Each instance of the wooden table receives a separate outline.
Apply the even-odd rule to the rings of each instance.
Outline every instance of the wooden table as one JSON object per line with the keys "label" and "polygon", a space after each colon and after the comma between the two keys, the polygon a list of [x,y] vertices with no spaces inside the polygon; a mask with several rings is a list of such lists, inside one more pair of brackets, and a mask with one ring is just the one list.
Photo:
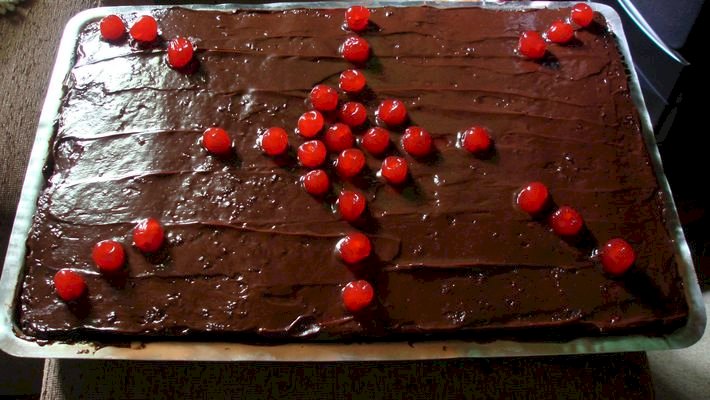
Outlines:
{"label": "wooden table", "polygon": [[[589,356],[458,360],[448,361],[377,363],[290,364],[267,363],[158,363],[111,361],[50,361],[48,365],[44,398],[72,398],[91,393],[98,398],[122,396],[164,398],[194,395],[220,397],[251,395],[258,398],[298,393],[307,398],[321,397],[382,398],[432,398],[446,395],[452,398],[487,396],[506,398],[623,398],[648,399],[654,397],[646,354],[640,353]],[[15,14],[0,17],[0,195],[0,258],[4,259],[9,234],[41,108],[62,29],[71,16],[83,9],[100,5],[98,0],[26,1]],[[38,369],[38,362],[27,362],[0,355],[0,387],[32,378]],[[108,4],[136,4],[140,1],[107,1]]]}

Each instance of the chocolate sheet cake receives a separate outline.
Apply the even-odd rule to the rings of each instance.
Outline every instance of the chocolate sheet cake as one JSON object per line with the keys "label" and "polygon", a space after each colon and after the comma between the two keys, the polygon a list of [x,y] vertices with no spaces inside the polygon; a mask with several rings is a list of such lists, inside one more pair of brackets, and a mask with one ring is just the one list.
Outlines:
{"label": "chocolate sheet cake", "polygon": [[[47,170],[48,183],[41,196],[27,246],[25,276],[18,300],[17,321],[24,334],[38,338],[181,337],[335,340],[435,337],[513,337],[518,339],[630,333],[661,334],[685,323],[688,312],[671,238],[665,224],[661,192],[640,133],[639,118],[629,92],[627,74],[614,37],[599,14],[566,45],[549,44],[547,57],[537,62],[515,54],[520,32],[541,29],[569,15],[569,9],[524,11],[373,7],[370,27],[360,34],[370,43],[372,55],[362,70],[367,79],[367,90],[351,97],[367,106],[369,127],[377,123],[373,113],[383,98],[399,98],[407,107],[410,121],[432,133],[435,153],[425,159],[412,158],[401,147],[402,128],[391,129],[391,151],[409,160],[409,181],[397,188],[376,176],[382,160],[366,152],[366,170],[351,181],[334,178],[332,193],[321,199],[307,194],[299,180],[305,171],[293,158],[293,150],[306,140],[293,131],[301,114],[309,108],[308,95],[314,84],[336,85],[340,72],[353,66],[339,55],[339,46],[353,33],[343,28],[343,10],[317,9],[217,12],[171,8],[152,11],[161,31],[156,44],[139,46],[129,38],[112,44],[100,38],[98,21],[85,26],[78,41],[75,63],[67,79]],[[571,204],[585,217],[585,236],[569,241],[553,233],[548,224],[517,209],[514,198],[519,188],[532,181],[545,182],[556,205]],[[624,237],[636,250],[635,267],[620,278],[604,274],[594,254],[599,245],[614,237]],[[121,275],[107,276],[98,271],[90,256],[94,244],[107,238],[123,242],[127,261]],[[148,217],[159,219],[165,230],[165,245],[159,253],[146,255],[131,245],[134,225]],[[355,269],[345,265],[335,253],[336,242],[354,230],[370,237],[373,254]],[[366,215],[355,223],[344,222],[334,210],[333,195],[343,188],[356,189],[367,197]],[[190,37],[197,47],[192,71],[173,70],[165,62],[165,42],[175,36]],[[71,268],[84,278],[89,289],[79,302],[64,302],[56,294],[51,279],[60,268]],[[368,280],[375,290],[375,301],[360,313],[347,312],[340,299],[344,285],[356,279]],[[494,150],[484,157],[474,156],[456,146],[458,133],[474,124],[489,128]],[[259,134],[272,125],[286,128],[292,155],[278,160],[263,154],[256,144]],[[210,126],[221,126],[233,137],[234,155],[216,158],[201,146],[202,132]],[[129,22],[138,15],[122,15]]]}

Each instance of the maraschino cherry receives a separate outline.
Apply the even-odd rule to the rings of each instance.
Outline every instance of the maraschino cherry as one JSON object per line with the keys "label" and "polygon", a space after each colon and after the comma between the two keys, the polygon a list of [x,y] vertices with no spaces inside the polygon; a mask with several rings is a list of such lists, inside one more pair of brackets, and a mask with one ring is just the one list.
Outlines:
{"label": "maraschino cherry", "polygon": [[371,304],[374,298],[374,289],[369,282],[362,280],[350,282],[343,288],[342,295],[343,304],[348,311],[354,313],[361,311]]}
{"label": "maraschino cherry", "polygon": [[136,247],[143,252],[148,253],[153,253],[158,251],[162,247],[164,240],[164,231],[159,221],[153,218],[148,218],[139,222],[133,230],[133,242]]}
{"label": "maraschino cherry", "polygon": [[580,233],[584,225],[583,219],[579,212],[568,206],[562,206],[552,214],[550,218],[550,225],[555,233],[561,236],[574,236]]}
{"label": "maraschino cherry", "polygon": [[192,60],[194,53],[194,45],[190,40],[183,37],[178,37],[171,40],[168,45],[167,56],[168,64],[173,68],[179,69],[188,65]]}
{"label": "maraschino cherry", "polygon": [[116,15],[108,15],[100,20],[100,32],[103,39],[107,41],[116,41],[124,37],[126,32],[126,28],[124,23],[120,17]]}
{"label": "maraschino cherry", "polygon": [[364,196],[357,192],[345,190],[340,193],[337,201],[337,205],[339,213],[343,219],[349,222],[355,222],[363,213],[366,206],[366,201]]}
{"label": "maraschino cherry", "polygon": [[302,114],[298,121],[298,132],[302,137],[309,138],[315,137],[322,129],[324,125],[324,117],[319,111],[315,110],[311,110]]}
{"label": "maraschino cherry", "polygon": [[264,153],[270,156],[277,156],[285,153],[288,147],[288,137],[287,133],[283,128],[277,127],[270,127],[259,136],[259,144]]}
{"label": "maraschino cherry", "polygon": [[53,281],[55,290],[58,296],[63,300],[67,302],[74,301],[80,298],[86,292],[87,286],[83,277],[79,274],[67,268],[62,268],[54,276]]}
{"label": "maraschino cherry", "polygon": [[362,6],[351,6],[346,10],[345,17],[347,27],[351,30],[356,31],[361,31],[367,28],[369,20],[370,12],[368,9]]}
{"label": "maraschino cherry", "polygon": [[521,189],[517,196],[517,203],[521,210],[529,214],[534,215],[540,213],[548,203],[549,197],[549,193],[547,188],[542,182],[531,182]]}
{"label": "maraschino cherry", "polygon": [[136,20],[131,27],[129,32],[131,37],[139,43],[149,43],[155,41],[158,35],[158,28],[157,21],[151,16],[147,15],[143,15]]}
{"label": "maraschino cherry", "polygon": [[347,179],[355,176],[365,167],[365,156],[361,150],[353,148],[343,150],[339,155],[335,163],[336,171],[340,177]]}
{"label": "maraschino cherry", "polygon": [[408,164],[405,158],[394,156],[389,156],[383,160],[380,172],[381,176],[388,182],[395,185],[399,185],[406,181],[408,173]]}
{"label": "maraschino cherry", "polygon": [[310,102],[315,109],[321,111],[332,111],[337,108],[338,100],[338,93],[333,87],[323,84],[317,84],[311,91],[309,95]]}
{"label": "maraschino cherry", "polygon": [[628,242],[620,238],[614,238],[605,243],[600,252],[600,256],[603,268],[604,271],[610,275],[619,276],[623,274],[634,264],[636,256],[634,249]]}
{"label": "maraschino cherry", "polygon": [[94,262],[102,272],[112,273],[118,271],[125,263],[125,253],[122,245],[118,242],[111,240],[104,240],[95,244],[92,250],[92,258]]}
{"label": "maraschino cherry", "polygon": [[390,138],[389,133],[386,129],[379,127],[372,127],[362,137],[361,142],[361,146],[370,153],[374,155],[381,155],[387,150],[390,144]]}
{"label": "maraschino cherry", "polygon": [[537,31],[527,31],[522,33],[519,39],[518,48],[518,52],[523,56],[532,59],[540,59],[545,56],[547,46],[542,36]]}
{"label": "maraschino cherry", "polygon": [[314,196],[323,196],[329,191],[330,187],[330,180],[327,174],[324,170],[320,169],[316,169],[308,172],[302,176],[302,182],[305,189],[308,193]]}
{"label": "maraschino cherry", "polygon": [[302,166],[309,168],[315,168],[321,165],[325,161],[327,154],[326,146],[319,140],[312,140],[306,142],[299,146],[297,153],[298,160]]}
{"label": "maraschino cherry", "polygon": [[432,139],[430,134],[425,129],[415,126],[413,126],[406,129],[404,134],[402,136],[402,144],[406,152],[415,157],[423,157],[428,155],[432,150]]}
{"label": "maraschino cherry", "polygon": [[367,236],[359,232],[354,232],[347,235],[336,244],[336,250],[343,261],[349,264],[355,264],[361,262],[370,255],[371,249],[371,242]]}
{"label": "maraschino cherry", "polygon": [[351,36],[345,40],[341,48],[342,56],[348,61],[355,64],[363,64],[370,58],[370,47],[368,42],[364,38],[356,36]]}
{"label": "maraschino cherry", "polygon": [[363,73],[357,70],[353,69],[343,71],[340,75],[339,80],[339,86],[342,91],[349,93],[358,93],[362,91],[366,85],[366,78]]}
{"label": "maraschino cherry", "polygon": [[584,3],[579,3],[572,7],[571,14],[571,20],[576,24],[581,27],[587,27],[593,21],[594,13],[593,9],[588,5]]}
{"label": "maraschino cherry", "polygon": [[217,155],[228,155],[231,151],[231,139],[228,134],[224,129],[217,127],[210,127],[203,132],[202,143],[204,148],[211,153]]}

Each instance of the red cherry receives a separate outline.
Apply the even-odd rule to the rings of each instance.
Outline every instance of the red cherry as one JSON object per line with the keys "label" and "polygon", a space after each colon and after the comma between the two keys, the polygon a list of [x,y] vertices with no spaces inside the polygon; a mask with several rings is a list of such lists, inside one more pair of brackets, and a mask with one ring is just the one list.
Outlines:
{"label": "red cherry", "polygon": [[159,222],[153,218],[149,218],[139,222],[134,229],[133,236],[134,245],[140,250],[146,253],[151,253],[155,252],[161,248],[164,240],[164,231]]}
{"label": "red cherry", "polygon": [[383,160],[381,170],[381,176],[389,183],[397,185],[403,183],[407,179],[408,169],[408,163],[404,158],[395,156],[389,156]]}
{"label": "red cherry", "polygon": [[407,128],[402,136],[402,144],[406,152],[415,157],[423,157],[429,154],[432,149],[432,139],[429,133],[421,127],[414,126]]}
{"label": "red cherry", "polygon": [[217,127],[212,127],[205,130],[203,134],[202,141],[203,147],[211,153],[218,155],[225,155],[231,153],[231,139],[228,134],[224,129]]}
{"label": "red cherry", "polygon": [[363,280],[359,280],[348,283],[342,290],[342,300],[345,307],[348,311],[354,313],[362,310],[372,303],[374,296],[374,290],[368,282]]}
{"label": "red cherry", "polygon": [[461,144],[463,148],[472,153],[482,153],[488,151],[491,146],[491,139],[488,130],[483,127],[475,126],[468,129],[461,134]]}
{"label": "red cherry", "polygon": [[125,264],[125,253],[122,245],[118,242],[111,240],[104,240],[95,244],[92,251],[92,257],[94,262],[102,272],[114,272],[120,269]]}
{"label": "red cherry", "polygon": [[310,91],[309,98],[313,107],[317,110],[322,111],[332,111],[337,108],[338,100],[338,93],[333,87],[323,84],[318,84]]}
{"label": "red cherry", "polygon": [[537,31],[528,31],[521,34],[519,41],[518,50],[520,54],[528,58],[535,59],[540,59],[546,54],[546,44],[542,36]]}
{"label": "red cherry", "polygon": [[343,219],[349,222],[352,222],[358,219],[364,211],[366,206],[366,201],[364,196],[360,193],[344,190],[339,196],[337,202],[338,209],[340,214]]}
{"label": "red cherry", "polygon": [[277,127],[270,127],[259,138],[259,145],[266,154],[270,156],[277,156],[283,154],[288,147],[288,137],[287,133],[283,128]]}
{"label": "red cherry", "polygon": [[148,43],[153,42],[157,38],[158,34],[158,28],[157,21],[151,16],[147,15],[143,15],[136,20],[130,29],[130,36],[138,42],[143,43]]}
{"label": "red cherry", "polygon": [[337,153],[354,146],[354,137],[349,126],[341,123],[335,123],[326,130],[324,137],[325,144],[328,150],[332,152]]}
{"label": "red cherry", "polygon": [[339,81],[339,85],[340,89],[348,93],[358,93],[362,91],[366,85],[366,77],[359,71],[354,69],[350,69],[342,72]]}
{"label": "red cherry", "polygon": [[549,195],[547,187],[543,183],[537,182],[531,182],[518,193],[517,200],[518,206],[525,212],[532,214],[536,214],[543,210],[547,204]]}
{"label": "red cherry", "polygon": [[377,118],[385,124],[389,126],[398,126],[403,124],[407,118],[407,111],[403,102],[395,99],[387,99],[381,102],[376,112]]}
{"label": "red cherry", "polygon": [[359,64],[365,63],[370,58],[370,47],[368,42],[362,37],[353,36],[346,39],[341,48],[342,56],[348,61],[352,63]]}
{"label": "red cherry", "polygon": [[335,167],[338,175],[344,178],[349,178],[355,176],[362,170],[365,165],[365,157],[361,150],[352,148],[344,150],[339,154],[335,164]]}
{"label": "red cherry", "polygon": [[322,115],[319,111],[313,110],[302,114],[298,121],[298,132],[302,137],[309,138],[315,137],[322,129],[324,125],[324,119]]}
{"label": "red cherry", "polygon": [[359,232],[352,232],[337,242],[336,249],[343,261],[349,264],[355,264],[360,262],[369,257],[371,250],[371,242],[367,236]]}
{"label": "red cherry", "polygon": [[579,3],[572,7],[571,14],[571,18],[574,23],[582,27],[588,26],[592,21],[594,16],[594,12],[592,8],[588,5],[584,3]]}
{"label": "red cherry", "polygon": [[367,27],[369,20],[370,12],[367,8],[360,6],[353,6],[348,8],[345,14],[346,23],[349,29],[355,31],[359,31],[363,30]]}
{"label": "red cherry", "polygon": [[121,18],[116,15],[108,15],[100,20],[100,32],[103,39],[109,41],[115,41],[121,39],[125,35],[126,29],[125,25]]}
{"label": "red cherry", "polygon": [[368,130],[363,136],[361,142],[362,147],[366,149],[369,152],[374,155],[379,155],[385,152],[389,146],[390,140],[389,133],[385,128],[375,127]]}
{"label": "red cherry", "polygon": [[194,53],[194,45],[190,40],[182,37],[178,37],[171,40],[168,45],[167,56],[168,64],[174,68],[182,68],[189,64],[193,57]]}
{"label": "red cherry", "polygon": [[582,230],[584,223],[582,216],[574,209],[568,206],[562,206],[552,214],[550,218],[550,223],[554,232],[561,236],[573,236],[578,234]]}
{"label": "red cherry", "polygon": [[556,43],[567,43],[572,39],[574,35],[574,31],[571,25],[561,21],[553,22],[546,32],[546,36],[549,41]]}
{"label": "red cherry", "polygon": [[329,178],[327,174],[324,170],[318,169],[309,172],[302,176],[302,182],[305,189],[309,194],[316,196],[321,196],[325,194],[329,191],[330,187],[330,182]]}
{"label": "red cherry", "polygon": [[54,276],[53,280],[56,293],[63,300],[68,302],[79,299],[85,292],[87,288],[84,278],[79,274],[71,270],[65,268],[59,270]]}
{"label": "red cherry", "polygon": [[634,264],[636,255],[634,250],[630,244],[624,240],[619,238],[615,238],[610,240],[604,245],[600,251],[601,261],[603,266],[603,270],[611,275],[618,276],[623,274]]}
{"label": "red cherry", "polygon": [[301,165],[308,168],[315,168],[321,165],[325,161],[327,154],[326,146],[319,140],[311,140],[300,145],[297,152],[298,159]]}
{"label": "red cherry", "polygon": [[356,127],[364,124],[367,119],[367,112],[363,104],[356,102],[345,102],[340,108],[338,112],[338,117],[340,121],[351,127]]}

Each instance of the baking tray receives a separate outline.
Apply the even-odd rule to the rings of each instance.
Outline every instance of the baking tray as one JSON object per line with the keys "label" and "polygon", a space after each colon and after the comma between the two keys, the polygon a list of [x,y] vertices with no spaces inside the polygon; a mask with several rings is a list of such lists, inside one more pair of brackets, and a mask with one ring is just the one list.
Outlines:
{"label": "baking tray", "polygon": [[[261,345],[227,342],[189,342],[172,340],[127,343],[121,346],[88,342],[68,343],[47,343],[32,341],[16,335],[17,329],[13,322],[16,294],[21,282],[26,247],[25,242],[30,229],[37,200],[44,183],[42,171],[50,150],[54,126],[63,94],[62,83],[71,69],[78,35],[84,25],[106,15],[147,11],[170,6],[145,6],[141,7],[111,7],[90,9],[78,14],[69,21],[64,31],[40,119],[9,244],[0,285],[0,348],[11,355],[26,357],[152,360],[273,361],[319,361],[443,359],[447,358],[574,354],[676,349],[689,346],[701,338],[706,325],[704,305],[690,254],[677,214],[655,141],[649,115],[645,106],[635,70],[630,68],[630,91],[639,112],[645,143],[664,195],[668,228],[676,243],[676,255],[689,307],[689,318],[686,325],[669,334],[653,337],[637,335],[610,337],[585,337],[565,342],[521,342],[501,340],[484,343],[456,340],[409,342],[350,343],[298,343],[271,345]],[[475,6],[498,9],[547,8],[569,7],[577,2],[524,2],[511,4],[486,1],[399,1],[369,1],[370,7],[424,5],[445,8]],[[352,4],[343,1],[290,3],[198,5],[184,7],[200,10],[217,10],[250,9],[273,10],[295,8],[344,8]],[[617,36],[621,51],[628,66],[634,66],[619,15],[607,5],[588,3],[598,12],[604,15],[611,30]]]}

